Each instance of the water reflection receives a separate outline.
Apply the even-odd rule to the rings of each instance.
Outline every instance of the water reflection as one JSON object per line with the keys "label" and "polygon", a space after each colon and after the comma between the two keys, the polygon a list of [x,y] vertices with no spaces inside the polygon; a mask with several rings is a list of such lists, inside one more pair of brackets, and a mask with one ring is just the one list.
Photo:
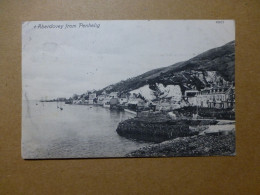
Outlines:
{"label": "water reflection", "polygon": [[32,101],[28,102],[23,102],[22,135],[22,152],[24,158],[72,158],[77,157],[81,158],[86,157],[119,157],[148,144],[138,142],[121,137],[116,133],[116,129],[119,122],[127,119],[133,117],[133,115],[129,113],[113,111],[102,107],[94,106],[70,105],[62,104],[63,110],[57,109],[56,102],[37,104]]}

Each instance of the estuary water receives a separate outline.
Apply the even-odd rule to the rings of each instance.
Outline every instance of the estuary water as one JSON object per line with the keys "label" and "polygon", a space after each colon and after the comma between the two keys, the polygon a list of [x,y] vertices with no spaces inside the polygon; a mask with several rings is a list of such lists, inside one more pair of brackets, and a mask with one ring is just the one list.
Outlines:
{"label": "estuary water", "polygon": [[[135,116],[130,113],[114,111],[99,106],[87,105],[68,105],[63,103],[51,102],[23,101],[22,114],[22,157],[26,159],[60,158],[87,158],[122,157],[128,153],[141,147],[148,145],[148,143],[144,143],[131,140],[122,137],[117,134],[116,129],[119,122]],[[57,108],[62,106],[63,110]]]}

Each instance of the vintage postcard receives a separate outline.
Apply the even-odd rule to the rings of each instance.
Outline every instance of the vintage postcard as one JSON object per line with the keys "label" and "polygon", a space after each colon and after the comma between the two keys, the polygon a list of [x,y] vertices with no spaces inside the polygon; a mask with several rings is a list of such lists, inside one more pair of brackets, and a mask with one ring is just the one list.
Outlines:
{"label": "vintage postcard", "polygon": [[231,156],[235,154],[235,22],[231,20],[118,20],[110,21],[39,21],[23,22],[22,28],[22,159],[81,158],[140,157],[208,156]]}

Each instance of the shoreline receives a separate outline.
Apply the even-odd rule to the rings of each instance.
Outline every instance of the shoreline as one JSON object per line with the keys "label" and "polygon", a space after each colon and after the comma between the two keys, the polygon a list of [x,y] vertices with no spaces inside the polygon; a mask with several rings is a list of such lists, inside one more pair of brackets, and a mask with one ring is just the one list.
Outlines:
{"label": "shoreline", "polygon": [[164,116],[156,116],[155,118],[143,117],[130,119],[120,122],[116,131],[121,136],[130,139],[148,142],[152,142],[149,146],[143,147],[133,151],[127,154],[126,157],[155,157],[162,156],[160,157],[181,156],[210,156],[227,155],[225,156],[235,155],[235,121],[221,120],[206,120],[182,119],[172,120]]}
{"label": "shoreline", "polygon": [[[106,109],[110,109],[110,107],[101,105],[99,104],[66,104],[69,105],[74,105],[89,106],[97,106],[102,107]],[[137,112],[127,109],[124,109],[123,111],[134,115],[137,116]]]}
{"label": "shoreline", "polygon": [[235,149],[235,132],[227,135],[198,135],[187,137],[180,137],[170,140],[155,144],[152,144],[148,146],[142,147],[138,149],[127,154],[125,157],[172,157],[195,156],[236,156]]}
{"label": "shoreline", "polygon": [[[150,145],[138,148],[125,154],[126,157],[156,157],[185,156],[213,156],[224,155],[228,156],[235,155],[235,120],[213,119],[193,119],[183,118],[171,119],[167,114],[159,113],[151,113],[150,117],[146,116],[136,117],[122,121],[118,125],[116,130],[118,135],[134,141],[142,141]],[[68,104],[71,105],[81,105],[91,107],[102,107],[105,109],[109,108],[99,104]],[[129,113],[134,116],[137,116],[137,113],[128,109],[123,109],[122,111]]]}

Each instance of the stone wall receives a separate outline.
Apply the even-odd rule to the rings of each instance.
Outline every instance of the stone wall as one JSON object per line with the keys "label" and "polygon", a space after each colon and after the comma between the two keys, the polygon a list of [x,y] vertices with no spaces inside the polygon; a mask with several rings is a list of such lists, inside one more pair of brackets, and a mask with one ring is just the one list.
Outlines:
{"label": "stone wall", "polygon": [[132,119],[130,119],[119,123],[117,130],[116,130],[119,135],[127,138],[145,141],[154,142],[160,142],[178,137],[183,137],[195,135],[198,133],[194,132],[189,129],[189,125],[184,123],[184,124],[173,122],[166,121],[162,122],[148,122],[144,120]]}

